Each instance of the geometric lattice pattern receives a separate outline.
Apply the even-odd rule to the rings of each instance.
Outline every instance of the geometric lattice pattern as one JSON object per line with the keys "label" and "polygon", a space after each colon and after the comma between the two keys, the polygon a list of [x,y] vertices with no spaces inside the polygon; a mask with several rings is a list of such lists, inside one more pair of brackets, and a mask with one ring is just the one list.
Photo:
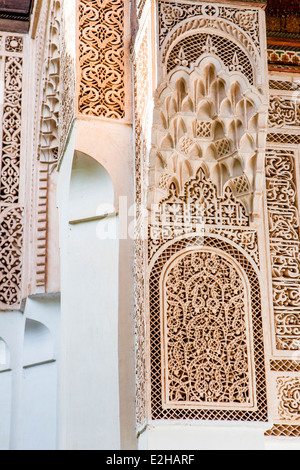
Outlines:
{"label": "geometric lattice pattern", "polygon": [[300,361],[288,360],[271,360],[270,363],[270,367],[272,371],[291,372],[300,372]]}
{"label": "geometric lattice pattern", "polygon": [[300,143],[300,136],[297,134],[291,134],[275,133],[271,133],[271,132],[267,134],[267,141],[270,143],[279,143],[286,144],[299,145]]}
{"label": "geometric lattice pattern", "polygon": [[254,73],[252,65],[246,54],[233,42],[221,36],[215,35],[212,36],[204,33],[198,33],[191,36],[191,35],[178,42],[172,49],[168,58],[167,67],[167,71],[168,73],[174,69],[178,64],[189,68],[196,64],[199,58],[203,53],[208,52],[218,55],[226,67],[231,71],[236,70],[243,73],[248,79],[251,85],[254,81]]}
{"label": "geometric lattice pattern", "polygon": [[279,424],[275,424],[272,428],[272,429],[266,432],[264,436],[270,437],[268,436],[278,437],[282,437],[280,436],[287,437],[300,437],[300,426],[294,425]]}

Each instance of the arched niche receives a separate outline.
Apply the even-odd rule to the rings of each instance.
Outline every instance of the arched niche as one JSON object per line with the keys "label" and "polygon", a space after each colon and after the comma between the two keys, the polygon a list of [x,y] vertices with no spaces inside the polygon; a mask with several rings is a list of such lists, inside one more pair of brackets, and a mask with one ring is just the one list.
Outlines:
{"label": "arched niche", "polygon": [[74,155],[71,174],[69,198],[69,221],[88,219],[106,213],[114,211],[114,190],[111,178],[106,169],[93,158],[77,150]]}
{"label": "arched niche", "polygon": [[10,351],[6,342],[0,337],[0,372],[2,372],[10,369]]}
{"label": "arched niche", "polygon": [[54,359],[54,349],[53,338],[49,329],[44,325],[38,321],[27,318],[25,325],[24,343],[23,350],[23,366],[27,367],[26,366],[43,363]]}

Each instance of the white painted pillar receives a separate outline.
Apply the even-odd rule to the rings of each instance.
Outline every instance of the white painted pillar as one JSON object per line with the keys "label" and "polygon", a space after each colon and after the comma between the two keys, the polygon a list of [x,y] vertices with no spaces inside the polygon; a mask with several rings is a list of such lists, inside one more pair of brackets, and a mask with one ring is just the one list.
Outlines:
{"label": "white painted pillar", "polygon": [[[110,218],[101,219],[99,212],[104,203],[113,204],[113,189],[107,173],[102,166],[90,157],[82,154],[78,155],[72,161],[72,147],[67,151],[60,170],[59,192],[61,271],[61,360],[59,396],[59,449],[64,450],[87,450],[120,449],[119,377],[118,364],[118,310],[119,244],[117,231],[118,217],[113,214]],[[111,234],[106,240],[99,235],[106,231]]]}

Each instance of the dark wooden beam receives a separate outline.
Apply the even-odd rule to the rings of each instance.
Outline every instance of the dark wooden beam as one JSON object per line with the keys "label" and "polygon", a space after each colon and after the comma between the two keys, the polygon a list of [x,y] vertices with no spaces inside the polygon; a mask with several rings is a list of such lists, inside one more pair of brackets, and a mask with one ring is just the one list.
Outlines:
{"label": "dark wooden beam", "polygon": [[33,4],[33,0],[0,0],[0,31],[16,32],[21,33],[27,33],[29,29],[30,16]]}
{"label": "dark wooden beam", "polygon": [[20,14],[27,15],[27,17],[30,13],[31,5],[31,0],[0,0],[0,11],[14,14]]}

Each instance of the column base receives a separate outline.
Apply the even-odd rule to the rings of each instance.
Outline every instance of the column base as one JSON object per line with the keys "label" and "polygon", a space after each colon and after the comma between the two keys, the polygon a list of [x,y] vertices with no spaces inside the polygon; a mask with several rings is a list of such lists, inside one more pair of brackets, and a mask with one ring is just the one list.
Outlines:
{"label": "column base", "polygon": [[138,444],[139,450],[265,450],[265,442],[264,433],[271,427],[271,423],[244,423],[218,422],[184,423],[178,422],[174,423],[154,422],[147,426],[138,439]]}

